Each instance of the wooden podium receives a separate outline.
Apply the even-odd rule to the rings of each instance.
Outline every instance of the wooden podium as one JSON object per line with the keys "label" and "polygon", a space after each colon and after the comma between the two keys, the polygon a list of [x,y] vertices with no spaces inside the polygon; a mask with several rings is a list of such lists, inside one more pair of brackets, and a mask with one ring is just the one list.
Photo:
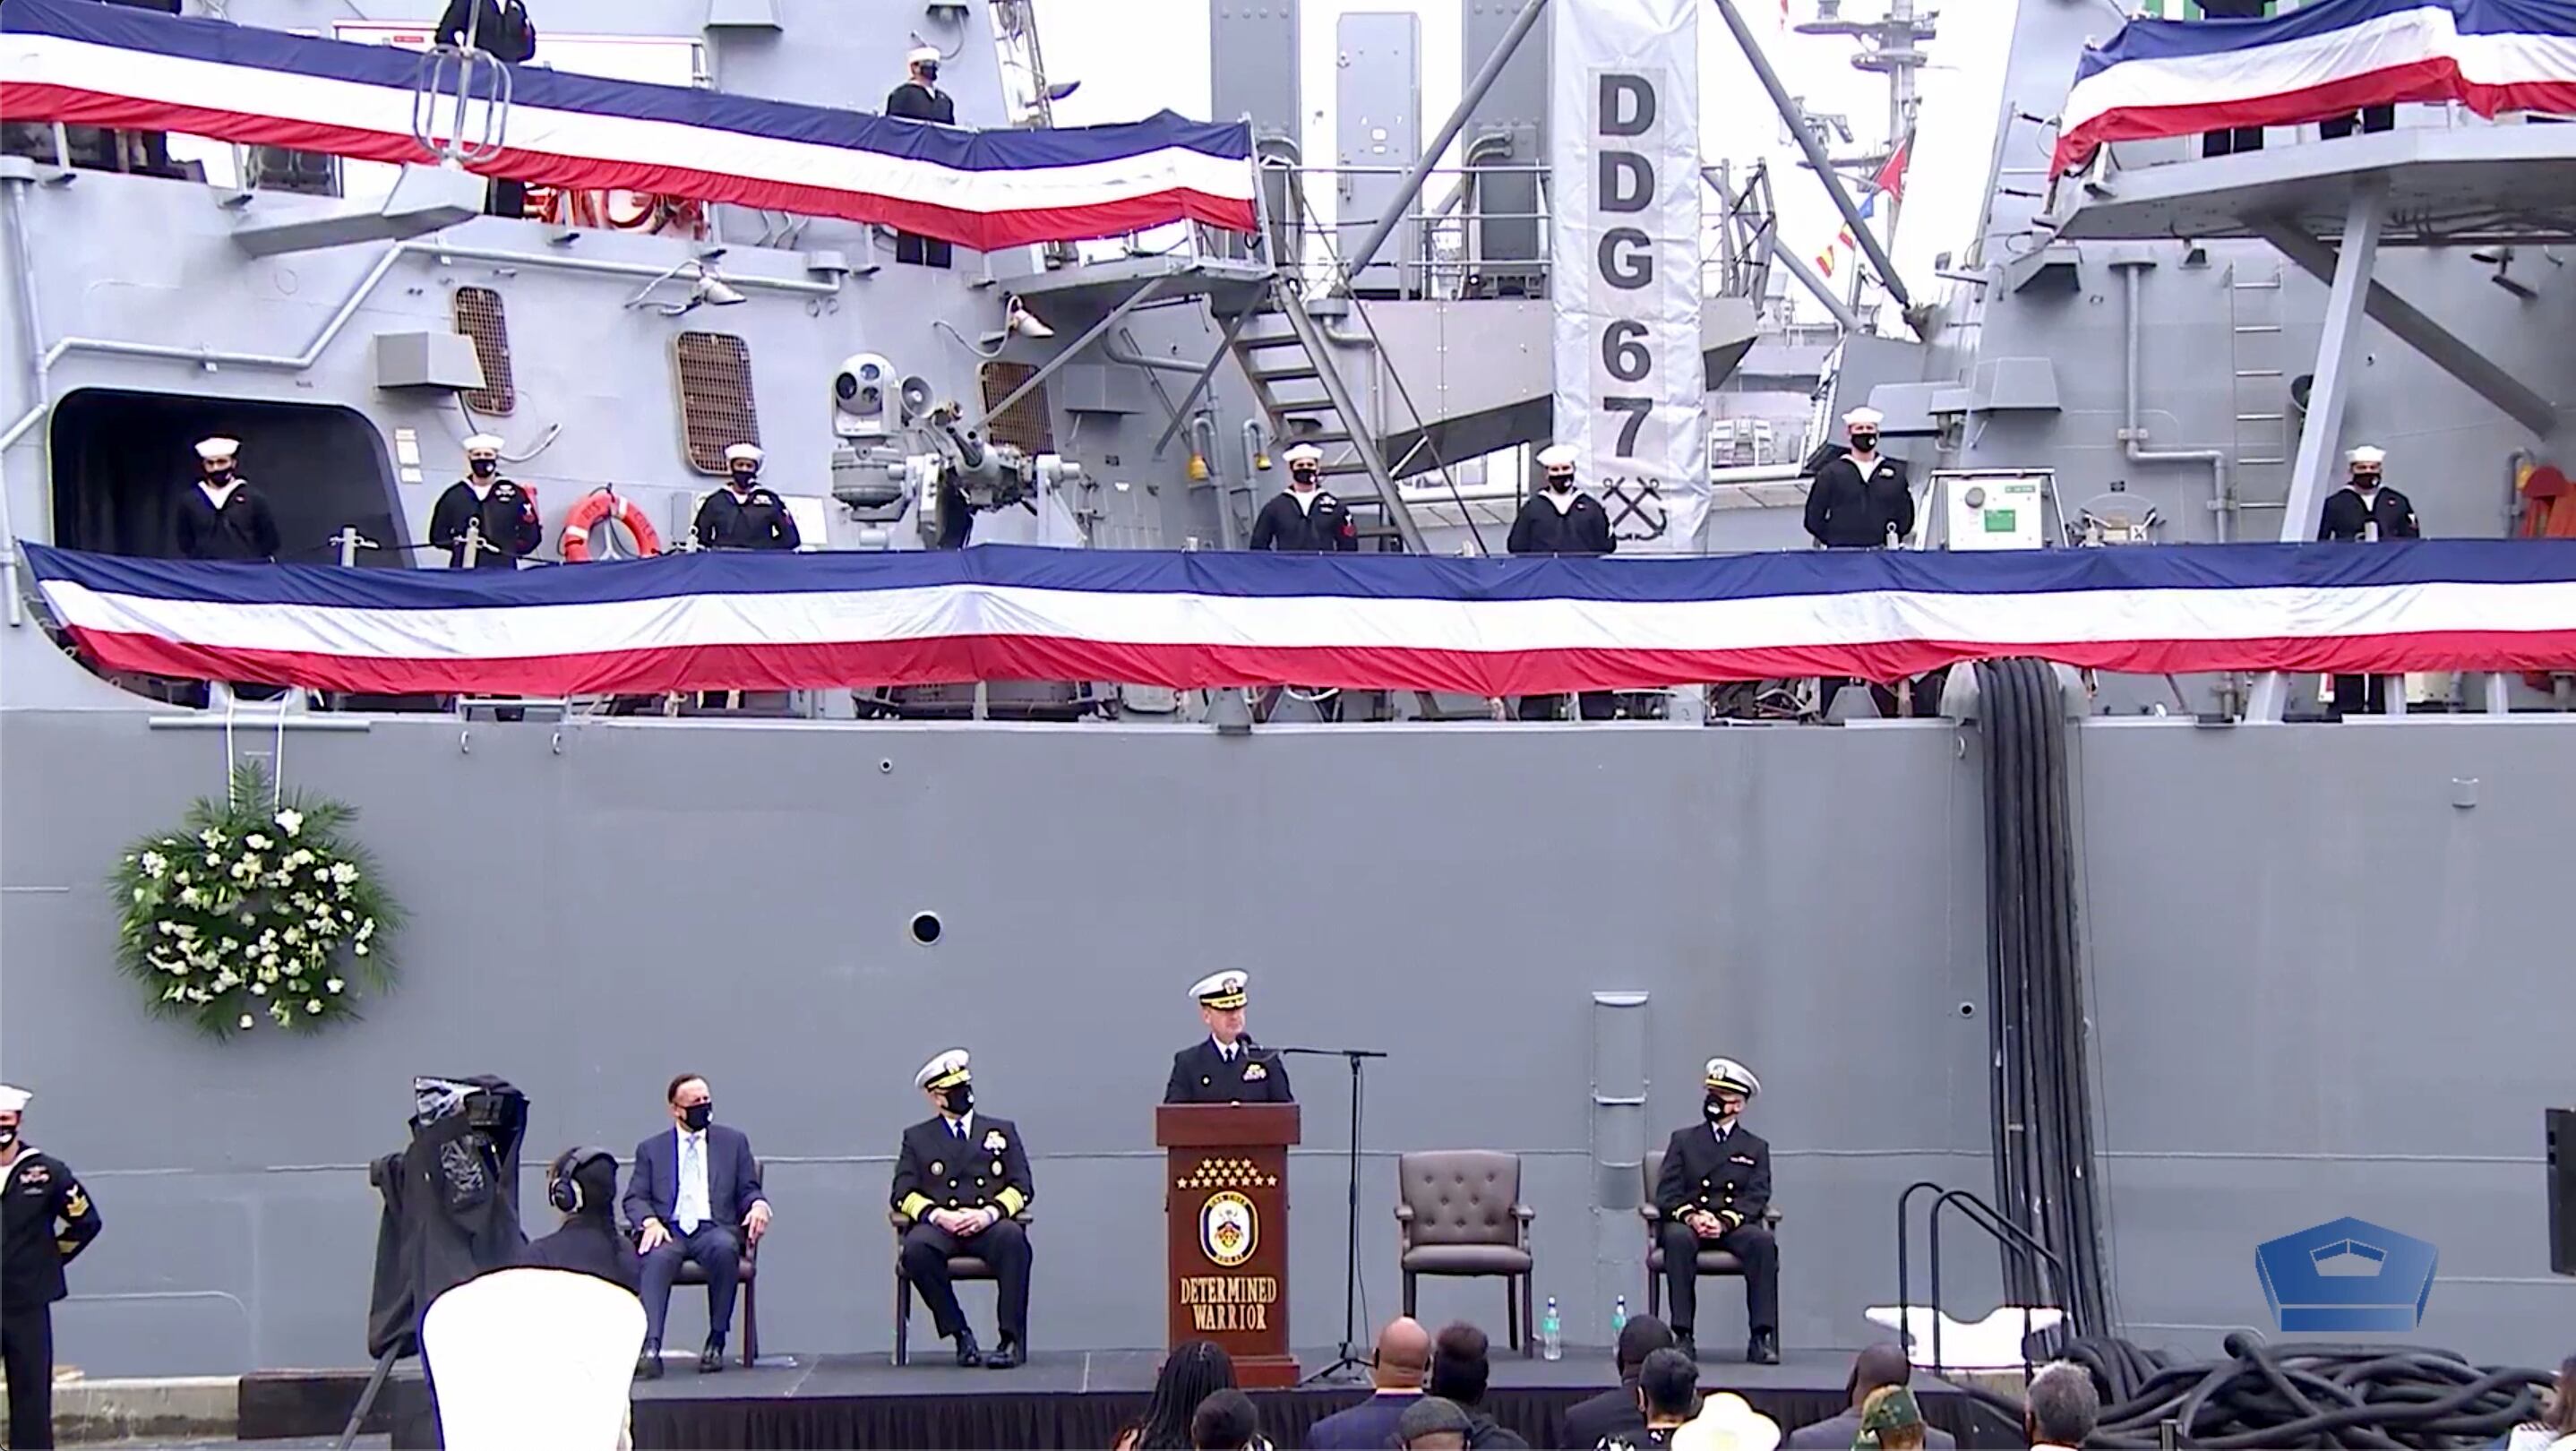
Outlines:
{"label": "wooden podium", "polygon": [[1292,1388],[1299,1380],[1299,1366],[1290,1351],[1288,1306],[1287,1149],[1300,1139],[1299,1107],[1291,1104],[1161,1105],[1156,1110],[1156,1143],[1167,1150],[1168,1345],[1204,1338],[1221,1346],[1232,1359],[1239,1384],[1247,1388]]}

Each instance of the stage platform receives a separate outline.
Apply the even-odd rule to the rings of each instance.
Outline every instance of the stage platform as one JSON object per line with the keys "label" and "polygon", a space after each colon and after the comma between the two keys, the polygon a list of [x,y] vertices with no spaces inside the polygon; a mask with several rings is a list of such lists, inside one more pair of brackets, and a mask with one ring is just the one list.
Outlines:
{"label": "stage platform", "polygon": [[[765,1356],[758,1367],[700,1376],[691,1361],[674,1358],[662,1380],[636,1382],[633,1428],[637,1448],[851,1447],[856,1448],[1107,1448],[1125,1423],[1144,1409],[1162,1354],[1160,1350],[1041,1351],[1027,1365],[1008,1371],[959,1368],[939,1354],[898,1369],[883,1355]],[[1558,1363],[1497,1353],[1487,1402],[1492,1415],[1542,1449],[1558,1446],[1565,1409],[1614,1384],[1611,1351],[1603,1347],[1570,1348]],[[1775,1367],[1712,1353],[1703,1367],[1704,1388],[1737,1392],[1788,1430],[1842,1410],[1850,1351],[1791,1351]],[[340,1429],[364,1385],[365,1371],[261,1372],[242,1379],[240,1436],[246,1441],[318,1436]],[[1298,1447],[1312,1422],[1365,1397],[1365,1385],[1352,1382],[1256,1393],[1265,1433],[1281,1451]],[[1928,1420],[1959,1435],[1961,1445],[2019,1445],[2012,1429],[1972,1423],[1985,1414],[1962,1392],[1918,1375],[1916,1390]],[[416,1366],[405,1366],[389,1384],[368,1429],[392,1435],[394,1446],[435,1444],[424,1435],[425,1398]],[[1332,1349],[1301,1352],[1310,1373],[1334,1360]]]}

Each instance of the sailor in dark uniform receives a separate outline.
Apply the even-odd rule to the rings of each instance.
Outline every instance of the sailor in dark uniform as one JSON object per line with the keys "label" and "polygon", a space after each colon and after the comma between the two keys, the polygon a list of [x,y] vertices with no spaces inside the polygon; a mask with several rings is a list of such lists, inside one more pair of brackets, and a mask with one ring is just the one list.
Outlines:
{"label": "sailor in dark uniform", "polygon": [[1289,448],[1283,457],[1290,471],[1290,487],[1266,503],[1256,517],[1249,546],[1254,551],[1299,552],[1357,552],[1356,529],[1338,498],[1321,487],[1322,450],[1314,445],[1300,443]]}
{"label": "sailor in dark uniform", "polygon": [[[955,125],[954,99],[936,86],[941,54],[937,48],[925,45],[908,52],[908,77],[888,95],[884,112],[889,117],[945,125]],[[898,231],[896,235],[896,261],[948,269],[953,259],[949,241],[928,238]]]}
{"label": "sailor in dark uniform", "polygon": [[527,1243],[517,1262],[520,1266],[564,1269],[589,1274],[640,1295],[642,1258],[617,1226],[617,1160],[609,1149],[585,1146],[567,1150],[548,1166],[546,1178],[547,1201],[564,1216],[555,1232]]}
{"label": "sailor in dark uniform", "polygon": [[183,559],[207,561],[273,561],[280,547],[279,531],[265,501],[236,471],[237,440],[214,436],[198,442],[194,448],[201,461],[201,475],[195,486],[184,493],[178,502],[175,526],[178,551]]}
{"label": "sailor in dark uniform", "polygon": [[[2263,127],[2253,126],[2222,129],[2204,133],[2202,155],[2208,157],[2259,151],[2263,146]],[[2265,18],[2268,0],[2201,0],[2202,21],[2255,20]]]}
{"label": "sailor in dark uniform", "polygon": [[[1828,549],[1886,549],[1913,531],[1917,516],[1906,468],[1901,461],[1882,457],[1876,452],[1884,415],[1864,406],[1844,415],[1850,449],[1823,466],[1812,480],[1804,511],[1804,527],[1817,544]],[[1820,676],[1818,718],[1826,718],[1848,677]],[[1872,683],[1871,692],[1881,717],[1897,717],[1899,701],[1890,686]]]}
{"label": "sailor in dark uniform", "polygon": [[779,494],[757,484],[764,451],[750,443],[736,443],[725,450],[729,476],[727,485],[708,496],[699,509],[692,529],[699,543],[705,548],[787,551],[801,547],[801,536],[791,512]]}
{"label": "sailor in dark uniform", "polygon": [[1278,1055],[1259,1048],[1244,1030],[1244,1008],[1248,998],[1248,973],[1231,969],[1203,978],[1190,989],[1210,1036],[1176,1054],[1164,1102],[1175,1104],[1282,1103],[1293,1101],[1288,1074]]}
{"label": "sailor in dark uniform", "polygon": [[1661,1218],[1660,1237],[1672,1314],[1670,1323],[1680,1344],[1695,1355],[1694,1331],[1698,1253],[1704,1245],[1736,1255],[1743,1265],[1750,1332],[1747,1360],[1760,1364],[1777,1364],[1778,1259],[1775,1237],[1762,1221],[1772,1192],[1768,1143],[1736,1122],[1747,1102],[1761,1090],[1758,1079],[1739,1062],[1723,1057],[1709,1059],[1704,1072],[1704,1122],[1672,1134],[1653,1197]]}
{"label": "sailor in dark uniform", "polygon": [[[1598,500],[1575,487],[1576,451],[1569,445],[1555,444],[1539,452],[1537,461],[1544,473],[1545,487],[1523,504],[1510,531],[1506,547],[1512,555],[1565,555],[1596,556],[1614,553],[1616,546],[1605,510]],[[1522,696],[1516,709],[1519,720],[1561,720],[1563,696]],[[1584,720],[1608,720],[1614,715],[1612,692],[1590,690],[1579,695],[1579,711]]]}
{"label": "sailor in dark uniform", "polygon": [[500,437],[478,433],[465,441],[468,477],[452,484],[436,501],[430,523],[430,544],[448,549],[450,568],[468,568],[467,541],[470,530],[478,537],[470,567],[514,570],[519,558],[535,549],[543,538],[534,498],[500,473]]}
{"label": "sailor in dark uniform", "polygon": [[[1033,1180],[1025,1147],[1015,1123],[978,1113],[974,1108],[969,1055],[963,1048],[939,1053],[915,1075],[937,1113],[905,1130],[891,1191],[895,1209],[913,1221],[904,1231],[900,1254],[905,1273],[931,1310],[938,1335],[954,1341],[957,1364],[1008,1370],[1024,1360],[1032,1248],[1018,1216],[1033,1198]],[[983,1353],[959,1305],[947,1271],[950,1256],[976,1256],[991,1265],[997,1278],[998,1343],[991,1353]]]}
{"label": "sailor in dark uniform", "polygon": [[99,1235],[102,1219],[67,1165],[27,1145],[22,1136],[23,1113],[33,1095],[21,1089],[0,1084],[0,1359],[7,1374],[7,1444],[15,1449],[53,1447],[52,1408],[53,1365],[51,1306],[67,1296],[63,1269]]}
{"label": "sailor in dark uniform", "polygon": [[[2401,492],[2382,484],[2385,450],[2367,445],[2354,448],[2347,455],[2349,474],[2347,485],[2329,496],[2322,507],[2317,538],[2321,541],[2368,542],[2420,539],[2420,527],[2410,500]],[[2333,678],[2331,714],[2336,718],[2362,711],[2385,711],[2387,680],[2382,676],[2338,675]]]}

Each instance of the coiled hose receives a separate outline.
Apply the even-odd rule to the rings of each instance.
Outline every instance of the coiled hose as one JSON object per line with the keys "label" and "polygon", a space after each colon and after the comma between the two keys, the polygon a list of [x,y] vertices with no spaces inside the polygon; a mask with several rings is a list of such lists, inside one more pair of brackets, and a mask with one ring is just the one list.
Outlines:
{"label": "coiled hose", "polygon": [[[2061,1356],[2090,1370],[2104,1406],[2087,1451],[2126,1451],[2159,1446],[2165,1422],[2177,1424],[2176,1445],[2222,1451],[2255,1447],[2424,1448],[2485,1444],[2539,1414],[2540,1396],[2554,1377],[2539,1369],[2473,1366],[2449,1350],[2413,1346],[2306,1341],[2269,1344],[2242,1330],[2226,1336],[2223,1361],[2187,1361],[2116,1338],[2075,1340]],[[1968,1394],[2019,1424],[2023,1403],[1987,1389],[1964,1385]]]}

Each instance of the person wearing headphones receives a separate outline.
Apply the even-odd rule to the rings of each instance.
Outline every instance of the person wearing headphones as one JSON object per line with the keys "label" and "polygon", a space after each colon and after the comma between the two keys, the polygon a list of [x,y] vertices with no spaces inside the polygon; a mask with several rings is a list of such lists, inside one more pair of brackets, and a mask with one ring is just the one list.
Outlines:
{"label": "person wearing headphones", "polygon": [[526,1245],[517,1263],[524,1267],[556,1268],[590,1274],[640,1294],[641,1261],[616,1224],[617,1161],[611,1151],[590,1145],[568,1149],[549,1165],[546,1177],[547,1201],[564,1216],[557,1230]]}

